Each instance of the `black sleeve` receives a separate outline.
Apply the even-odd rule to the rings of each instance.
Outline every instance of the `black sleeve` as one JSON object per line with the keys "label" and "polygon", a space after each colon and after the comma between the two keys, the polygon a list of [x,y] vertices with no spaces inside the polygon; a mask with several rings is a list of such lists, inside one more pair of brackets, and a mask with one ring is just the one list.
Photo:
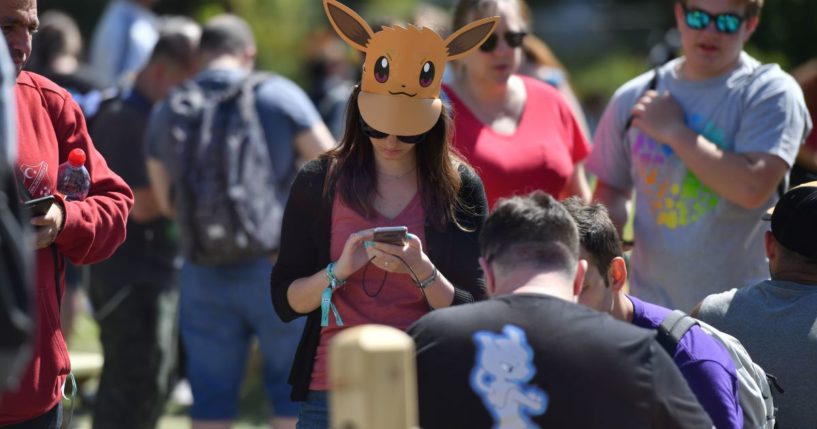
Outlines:
{"label": "black sleeve", "polygon": [[283,217],[279,256],[271,275],[271,292],[274,309],[282,321],[288,322],[306,314],[297,313],[290,305],[287,298],[287,291],[293,281],[313,274],[318,271],[323,253],[328,254],[328,242],[323,242],[325,249],[318,249],[319,240],[313,238],[316,222],[320,221],[321,215],[328,216],[323,211],[321,205],[325,172],[320,161],[312,161],[304,166],[299,172],[292,186]]}
{"label": "black sleeve", "polygon": [[479,243],[479,235],[487,216],[487,200],[482,182],[476,173],[469,167],[462,165],[460,169],[462,181],[462,187],[459,194],[462,206],[458,211],[458,218],[460,223],[470,231],[464,231],[460,230],[456,242],[453,257],[455,268],[449,272],[444,273],[455,289],[452,305],[457,305],[482,300],[485,296],[485,285],[483,273],[478,262],[480,254]]}
{"label": "black sleeve", "polygon": [[694,395],[672,359],[654,339],[651,344],[652,354],[649,364],[652,370],[652,377],[655,393],[653,407],[653,427],[657,428],[678,429],[711,429],[715,426]]}

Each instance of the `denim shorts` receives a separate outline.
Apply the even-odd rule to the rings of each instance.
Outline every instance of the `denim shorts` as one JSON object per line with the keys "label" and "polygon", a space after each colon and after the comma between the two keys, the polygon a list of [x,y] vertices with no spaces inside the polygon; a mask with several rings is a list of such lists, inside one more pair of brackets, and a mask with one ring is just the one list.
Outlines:
{"label": "denim shorts", "polygon": [[271,262],[265,257],[249,263],[214,267],[204,267],[185,262],[180,273],[180,331],[187,358],[187,373],[194,399],[190,414],[193,420],[231,420],[236,417],[238,399],[252,338],[257,337],[263,361],[263,378],[265,388],[275,417],[295,417],[298,413],[298,404],[289,399],[291,389],[287,382],[293,359],[303,328],[304,318],[285,324],[276,315],[272,305],[270,289]]}

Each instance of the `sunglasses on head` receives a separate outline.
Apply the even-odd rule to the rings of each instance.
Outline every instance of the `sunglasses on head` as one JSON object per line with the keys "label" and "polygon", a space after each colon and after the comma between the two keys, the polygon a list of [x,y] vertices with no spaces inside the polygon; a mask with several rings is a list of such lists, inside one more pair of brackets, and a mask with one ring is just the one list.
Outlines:
{"label": "sunglasses on head", "polygon": [[734,13],[712,14],[699,9],[692,9],[684,7],[685,15],[685,23],[689,28],[697,30],[704,30],[712,22],[714,21],[716,30],[721,33],[732,34],[739,30],[744,18]]}
{"label": "sunglasses on head", "polygon": [[[523,40],[527,33],[525,32],[511,32],[509,31],[504,33],[505,40],[509,47],[516,48],[522,46]],[[492,33],[479,48],[482,52],[492,52],[497,46],[499,39],[496,33]]]}
{"label": "sunglasses on head", "polygon": [[[380,139],[384,139],[390,135],[375,129],[370,126],[363,120],[362,116],[359,116],[359,122],[361,127],[365,135],[371,138]],[[425,139],[427,135],[431,130],[426,132],[418,135],[410,136],[396,136],[397,140],[404,143],[411,144],[416,144],[421,142]]]}

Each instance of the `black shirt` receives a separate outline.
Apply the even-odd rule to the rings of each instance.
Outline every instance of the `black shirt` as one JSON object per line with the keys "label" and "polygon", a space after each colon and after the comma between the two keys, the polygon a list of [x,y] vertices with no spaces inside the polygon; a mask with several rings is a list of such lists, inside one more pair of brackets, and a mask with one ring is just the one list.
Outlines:
{"label": "black shirt", "polygon": [[656,342],[654,333],[616,320],[609,316],[554,297],[532,294],[513,294],[479,303],[437,310],[423,317],[408,330],[416,341],[420,422],[424,429],[449,428],[530,427],[534,424],[545,428],[711,428],[712,424],[671,359]]}
{"label": "black shirt", "polygon": [[[119,175],[133,189],[150,187],[143,151],[143,137],[152,106],[149,100],[137,90],[133,89],[119,94],[117,97],[103,103],[93,123],[90,133],[97,148],[104,157],[112,170]],[[151,221],[141,223],[129,218],[127,224],[127,239],[117,250],[111,258],[92,267],[92,274],[95,279],[103,278],[122,283],[123,278],[129,282],[170,278],[174,272],[174,261],[178,254],[178,235],[175,223],[163,216]]]}

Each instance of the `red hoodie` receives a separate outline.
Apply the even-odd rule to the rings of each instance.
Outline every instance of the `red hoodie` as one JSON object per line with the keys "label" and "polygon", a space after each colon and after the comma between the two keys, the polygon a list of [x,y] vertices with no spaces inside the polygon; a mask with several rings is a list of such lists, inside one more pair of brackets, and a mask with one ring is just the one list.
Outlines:
{"label": "red hoodie", "polygon": [[70,362],[60,325],[57,294],[63,295],[64,257],[77,264],[89,264],[108,258],[125,239],[127,217],[133,202],[133,194],[124,181],[109,169],[105,161],[92,144],[81,110],[67,91],[41,76],[24,71],[18,77],[15,87],[19,149],[17,164],[19,168],[18,177],[23,177],[25,186],[34,198],[56,193],[55,188],[58,167],[72,148],[83,148],[87,155],[86,167],[91,177],[90,192],[85,200],[64,202],[65,212],[64,226],[55,241],[59,254],[56,268],[51,247],[38,250],[36,254],[36,286],[33,294],[37,318],[32,357],[16,390],[7,392],[0,399],[0,426],[30,420],[47,412],[60,401],[61,387],[70,369]]}

